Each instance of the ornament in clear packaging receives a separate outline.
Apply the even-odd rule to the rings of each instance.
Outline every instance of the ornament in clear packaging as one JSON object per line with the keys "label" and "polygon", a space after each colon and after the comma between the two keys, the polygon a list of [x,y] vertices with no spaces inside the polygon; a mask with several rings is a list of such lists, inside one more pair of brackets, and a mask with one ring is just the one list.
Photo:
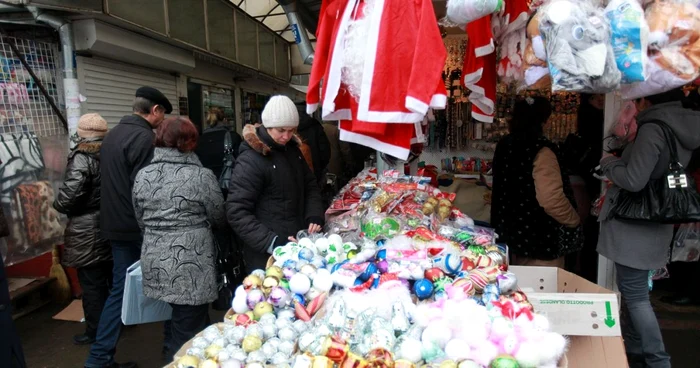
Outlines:
{"label": "ornament in clear packaging", "polygon": [[[203,337],[197,337],[193,340],[192,347],[202,349],[206,349],[209,345],[211,341],[211,340],[208,339],[202,336]],[[216,338],[216,337],[212,339],[212,340]]]}
{"label": "ornament in clear packaging", "polygon": [[232,328],[224,330],[224,337],[229,343],[234,344],[240,344],[245,336],[245,331],[246,333],[245,327],[241,326],[235,326]]}
{"label": "ornament in clear packaging", "polygon": [[255,336],[261,339],[264,337],[264,333],[263,328],[260,324],[255,324],[248,326],[246,329],[246,336]]}
{"label": "ornament in clear packaging", "polygon": [[268,344],[263,344],[260,350],[260,352],[261,350],[268,360],[275,354],[277,353],[277,348],[272,345]]}
{"label": "ornament in clear packaging", "polygon": [[248,335],[243,339],[242,343],[242,347],[245,352],[249,353],[253,351],[259,350],[262,345],[262,340],[260,337],[253,335]]}
{"label": "ornament in clear packaging", "polygon": [[195,347],[191,347],[191,348],[187,350],[186,354],[192,356],[197,357],[203,359],[204,357],[204,350],[203,348]]}
{"label": "ornament in clear packaging", "polygon": [[177,363],[176,367],[179,368],[196,368],[198,367],[200,363],[200,359],[198,357],[190,355],[185,355],[177,361]]}
{"label": "ornament in clear packaging", "polygon": [[291,356],[293,354],[295,342],[291,341],[283,341],[279,344],[278,349],[278,351],[287,355],[287,356]]}
{"label": "ornament in clear packaging", "polygon": [[396,337],[406,332],[410,328],[410,323],[402,301],[393,303],[392,310],[391,325]]}
{"label": "ornament in clear packaging", "polygon": [[278,337],[283,341],[295,341],[298,335],[295,329],[291,326],[286,326],[278,331]]}
{"label": "ornament in clear packaging", "polygon": [[334,303],[328,315],[326,322],[329,327],[335,332],[340,332],[345,326],[347,314],[346,306],[344,300],[339,298]]}
{"label": "ornament in clear packaging", "polygon": [[277,329],[275,325],[273,324],[258,324],[262,326],[263,335],[265,339],[269,339],[273,337],[277,336]]}
{"label": "ornament in clear packaging", "polygon": [[290,360],[290,356],[280,352],[276,352],[270,359],[270,363],[276,366],[280,366],[280,365],[288,363]]}
{"label": "ornament in clear packaging", "polygon": [[261,350],[257,350],[249,353],[247,359],[246,358],[246,363],[250,364],[251,363],[259,363],[264,364],[267,360],[268,359],[265,355]]}

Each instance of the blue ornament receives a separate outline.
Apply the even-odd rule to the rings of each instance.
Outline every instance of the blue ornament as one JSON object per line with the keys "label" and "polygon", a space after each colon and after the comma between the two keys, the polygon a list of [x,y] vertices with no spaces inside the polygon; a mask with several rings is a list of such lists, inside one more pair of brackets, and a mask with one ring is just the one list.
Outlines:
{"label": "blue ornament", "polygon": [[492,302],[497,301],[499,300],[499,296],[497,294],[491,293],[487,293],[485,292],[482,296],[482,298],[481,298],[484,305],[491,305]]}
{"label": "blue ornament", "polygon": [[303,248],[299,251],[298,255],[298,259],[304,261],[308,262],[312,261],[314,257],[314,253],[311,249],[307,248]]}
{"label": "blue ornament", "polygon": [[340,262],[333,265],[331,269],[331,273],[333,273],[335,272],[348,262],[347,260]]}
{"label": "blue ornament", "polygon": [[386,239],[380,239],[376,241],[377,246],[380,247],[384,247],[386,243]]}
{"label": "blue ornament", "polygon": [[448,296],[445,290],[436,290],[435,292],[434,299],[437,301],[442,299],[446,299]]}
{"label": "blue ornament", "polygon": [[296,263],[298,263],[294,260],[290,259],[288,260],[286,260],[283,264],[283,268],[289,268],[296,269]]}
{"label": "blue ornament", "polygon": [[486,305],[483,301],[481,297],[477,297],[476,296],[472,297],[473,301],[474,299],[476,303],[482,306],[486,306]]}
{"label": "blue ornament", "polygon": [[420,279],[415,281],[413,288],[414,293],[420,300],[424,300],[432,296],[434,288],[433,284],[429,280],[425,279]]}
{"label": "blue ornament", "polygon": [[369,263],[363,272],[363,273],[358,276],[361,280],[365,281],[369,279],[372,275],[378,271],[378,270],[377,266],[373,263]]}
{"label": "blue ornament", "polygon": [[359,278],[356,278],[354,282],[354,286],[358,286],[363,284],[364,282],[363,280],[358,277]]}
{"label": "blue ornament", "polygon": [[375,289],[379,287],[380,278],[379,275],[375,274],[373,275],[374,279],[371,286],[372,289]]}
{"label": "blue ornament", "polygon": [[378,260],[382,260],[386,259],[386,249],[382,249],[377,252],[376,257]]}
{"label": "blue ornament", "polygon": [[498,284],[494,283],[490,284],[487,284],[484,288],[483,294],[495,294],[496,296],[500,296],[500,290]]}
{"label": "blue ornament", "polygon": [[326,264],[326,260],[324,257],[316,256],[312,259],[311,264],[313,265],[318,269],[325,268],[327,263]]}
{"label": "blue ornament", "polygon": [[292,296],[294,300],[300,303],[300,304],[305,306],[306,305],[306,301],[304,296],[300,294],[295,294]]}

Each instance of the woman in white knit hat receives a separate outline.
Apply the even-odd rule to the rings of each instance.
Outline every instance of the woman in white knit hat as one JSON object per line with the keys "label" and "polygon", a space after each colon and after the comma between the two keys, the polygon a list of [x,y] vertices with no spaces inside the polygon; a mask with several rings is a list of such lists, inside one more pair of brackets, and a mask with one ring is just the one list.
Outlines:
{"label": "woman in white knit hat", "polygon": [[246,125],[243,130],[243,139],[234,170],[227,202],[227,217],[229,222],[241,241],[246,267],[250,270],[265,267],[268,258],[275,247],[285,244],[301,230],[306,230],[310,233],[322,231],[324,210],[321,195],[314,175],[302,152],[303,142],[296,132],[299,122],[299,116],[295,105],[287,96],[273,96],[266,105],[262,113],[262,126]]}
{"label": "woman in white knit hat", "polygon": [[67,215],[69,219],[65,232],[65,249],[62,262],[64,266],[77,268],[78,277],[83,293],[82,299],[86,325],[86,333],[74,336],[74,344],[87,345],[95,341],[97,328],[105,301],[108,295],[112,279],[112,254],[110,244],[101,237],[99,224],[100,220],[101,180],[99,157],[102,141],[108,130],[107,122],[98,114],[90,113],[82,116],[79,121],[77,132],[80,139],[69,155],[64,180],[55,198],[54,206],[58,211]]}

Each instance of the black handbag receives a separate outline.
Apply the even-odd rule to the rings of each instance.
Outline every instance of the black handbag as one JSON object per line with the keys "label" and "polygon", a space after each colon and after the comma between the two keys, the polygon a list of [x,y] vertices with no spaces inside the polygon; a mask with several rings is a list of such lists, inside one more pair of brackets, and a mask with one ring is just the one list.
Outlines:
{"label": "black handbag", "polygon": [[229,131],[226,131],[225,135],[224,148],[224,158],[222,171],[218,179],[220,188],[221,188],[225,198],[226,198],[228,193],[235,163],[235,159],[234,154],[231,135]]}
{"label": "black handbag", "polygon": [[645,221],[668,224],[676,224],[696,222],[700,221],[700,196],[692,176],[686,174],[684,167],[679,161],[675,135],[665,123],[658,121],[654,121],[649,124],[656,124],[661,128],[670,151],[670,159],[668,175],[662,178],[650,180],[646,186],[639,192],[630,192],[621,188],[612,205],[612,213],[617,219]]}

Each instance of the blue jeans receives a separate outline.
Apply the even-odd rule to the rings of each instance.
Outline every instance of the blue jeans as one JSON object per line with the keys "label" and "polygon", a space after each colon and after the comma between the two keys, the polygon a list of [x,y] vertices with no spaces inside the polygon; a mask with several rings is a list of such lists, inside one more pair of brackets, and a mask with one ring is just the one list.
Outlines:
{"label": "blue jeans", "polygon": [[111,241],[113,257],[113,283],[103,309],[97,330],[96,341],[91,347],[89,355],[85,365],[88,368],[101,368],[113,364],[117,344],[121,333],[122,327],[121,314],[125,280],[127,268],[140,259],[141,249],[141,242],[119,241]]}
{"label": "blue jeans", "polygon": [[627,354],[643,357],[645,368],[671,368],[670,357],[666,352],[658,322],[649,299],[649,290],[648,283],[649,271],[631,268],[616,263],[617,284],[628,312],[622,331]]}

